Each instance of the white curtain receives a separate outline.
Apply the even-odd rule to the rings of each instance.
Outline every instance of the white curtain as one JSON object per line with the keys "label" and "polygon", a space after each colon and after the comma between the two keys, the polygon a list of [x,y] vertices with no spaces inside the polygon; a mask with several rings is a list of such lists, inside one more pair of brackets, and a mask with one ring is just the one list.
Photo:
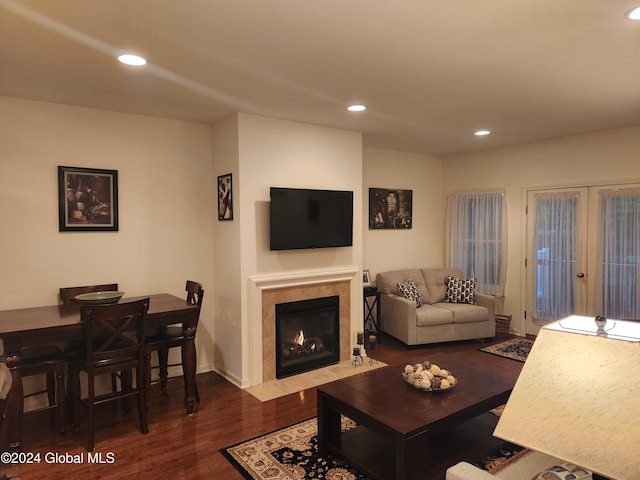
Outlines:
{"label": "white curtain", "polygon": [[595,306],[598,313],[612,319],[640,319],[640,275],[638,266],[640,245],[640,188],[620,190],[600,190],[599,201],[600,205],[598,222],[601,227],[599,236]]}
{"label": "white curtain", "polygon": [[573,192],[534,194],[534,244],[533,261],[528,261],[528,268],[535,268],[535,283],[534,322],[543,323],[561,318],[574,313],[575,303],[574,287],[575,283],[577,252],[577,220],[578,194]]}
{"label": "white curtain", "polygon": [[502,189],[497,191],[461,192],[452,194],[448,197],[447,220],[447,260],[450,267],[462,269],[466,277],[478,278],[477,291],[495,295],[500,297],[504,296],[506,269],[506,216],[505,193]]}

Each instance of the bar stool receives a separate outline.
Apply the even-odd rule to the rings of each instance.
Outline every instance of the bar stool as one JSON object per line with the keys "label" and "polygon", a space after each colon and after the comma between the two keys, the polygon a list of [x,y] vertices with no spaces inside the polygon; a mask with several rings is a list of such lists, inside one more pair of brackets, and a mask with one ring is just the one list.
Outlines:
{"label": "bar stool", "polygon": [[[186,341],[185,332],[183,326],[170,326],[166,327],[160,327],[148,333],[145,340],[145,355],[147,366],[146,370],[147,376],[146,400],[145,404],[148,409],[150,401],[150,385],[160,383],[162,389],[166,390],[168,374],[168,367],[183,366],[184,370],[184,357],[181,363],[168,364],[169,348],[180,347],[183,355]],[[195,324],[196,330],[200,314],[204,293],[201,283],[188,280],[187,279],[185,289],[187,293],[186,302],[192,305],[197,305],[197,316]],[[158,365],[151,365],[151,352],[157,351],[158,361]],[[159,370],[159,380],[151,382],[151,370]],[[195,392],[196,402],[200,401],[197,384],[195,386]]]}
{"label": "bar stool", "polygon": [[[141,433],[148,434],[148,426],[144,402],[145,378],[144,338],[146,316],[149,306],[149,297],[137,301],[107,305],[85,306],[81,307],[81,318],[84,323],[85,348],[69,353],[69,384],[70,396],[73,400],[73,421],[75,428],[79,429],[79,409],[81,398],[79,371],[87,372],[88,396],[86,402],[88,407],[89,427],[88,451],[93,451],[95,444],[95,406],[99,404],[119,398],[138,397],[138,410]],[[132,369],[136,369],[136,389],[132,388],[130,382],[123,382],[120,391],[97,395],[95,391],[95,379],[102,374],[111,374],[115,372],[127,372],[127,378]]]}
{"label": "bar stool", "polygon": [[[66,432],[65,425],[65,373],[67,364],[64,352],[55,345],[44,345],[42,346],[25,347],[20,350],[21,363],[13,368],[17,368],[21,378],[38,375],[46,374],[46,388],[23,395],[24,399],[47,393],[48,402],[47,406],[31,410],[35,412],[45,410],[50,410],[51,416],[51,422],[57,426],[60,435],[64,436]],[[6,362],[4,357],[1,362]]]}
{"label": "bar stool", "polygon": [[[86,286],[66,287],[62,287],[59,289],[59,293],[63,306],[70,307],[68,306],[79,305],[75,300],[75,296],[87,293],[118,291],[118,283],[109,283],[111,284],[106,284]],[[111,376],[112,390],[114,392],[118,391],[117,380],[121,379],[121,375],[115,371]],[[78,346],[74,344],[67,346],[66,350],[74,349]]]}

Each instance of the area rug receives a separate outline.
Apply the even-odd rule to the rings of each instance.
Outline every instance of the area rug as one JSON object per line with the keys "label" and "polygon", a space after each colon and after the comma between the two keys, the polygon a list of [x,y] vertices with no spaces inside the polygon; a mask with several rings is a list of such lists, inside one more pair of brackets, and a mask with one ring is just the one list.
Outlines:
{"label": "area rug", "polygon": [[481,351],[493,354],[523,362],[525,361],[529,353],[534,342],[530,339],[517,337],[519,338],[514,338],[492,345],[480,349]]}
{"label": "area rug", "polygon": [[[330,480],[369,480],[369,478],[358,472],[347,463],[330,455],[323,457],[318,455],[317,432],[317,417],[290,426],[219,450],[223,455],[247,480],[302,480],[307,479]],[[490,454],[478,462],[473,462],[478,468],[495,473],[531,452],[515,445],[508,445],[503,448]],[[346,431],[356,426],[352,419],[342,416],[342,430]]]}
{"label": "area rug", "polygon": [[386,366],[386,364],[370,358],[371,357],[365,357],[363,362],[356,366],[349,360],[315,370],[307,373],[270,381],[262,384],[246,388],[246,391],[263,402],[301,391],[364,372],[370,370]]}
{"label": "area rug", "polygon": [[475,466],[493,474],[505,468],[509,465],[519,460],[530,453],[532,452],[525,448],[513,444],[509,444],[498,450],[483,458],[480,462],[474,463]]}
{"label": "area rug", "polygon": [[[318,455],[317,434],[317,418],[313,418],[239,444],[221,449],[222,453],[246,479],[292,480],[300,480],[312,478],[322,480],[368,480],[345,462],[329,455],[322,457]],[[342,416],[342,431],[355,427],[355,423],[349,418]]]}

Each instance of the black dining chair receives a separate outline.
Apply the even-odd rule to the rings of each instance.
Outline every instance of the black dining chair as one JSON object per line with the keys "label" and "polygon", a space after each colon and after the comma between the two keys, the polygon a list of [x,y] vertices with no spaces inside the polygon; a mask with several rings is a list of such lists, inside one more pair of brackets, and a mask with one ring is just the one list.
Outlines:
{"label": "black dining chair", "polygon": [[[73,400],[73,422],[75,429],[79,430],[79,411],[81,402],[80,383],[80,370],[87,373],[88,396],[86,402],[88,409],[88,426],[89,432],[88,451],[93,451],[95,442],[95,406],[116,399],[137,396],[137,403],[141,433],[148,434],[148,426],[144,402],[145,396],[146,365],[144,354],[146,317],[149,306],[149,298],[141,300],[108,305],[81,306],[81,318],[84,323],[84,348],[69,353],[69,384],[70,396]],[[127,377],[136,369],[136,385],[134,389],[129,382],[122,382],[122,388],[117,391],[100,394],[96,394],[96,378],[102,374],[111,374],[115,372],[125,372]]]}
{"label": "black dining chair", "polygon": [[[186,341],[186,337],[183,324],[179,326],[171,326],[159,327],[148,332],[145,341],[145,347],[147,367],[146,370],[147,374],[146,405],[148,409],[150,402],[150,387],[154,384],[160,383],[162,389],[166,390],[168,375],[168,367],[182,366],[184,376],[184,348]],[[204,291],[201,284],[187,279],[185,288],[186,292],[186,302],[192,305],[197,305],[197,315],[195,323],[196,330],[200,314],[204,295]],[[181,347],[182,362],[168,364],[169,348]],[[151,370],[159,370],[159,380],[151,381]],[[151,354],[155,351],[159,360],[157,365],[151,365]],[[197,402],[200,401],[197,384],[195,386],[195,397]]]}

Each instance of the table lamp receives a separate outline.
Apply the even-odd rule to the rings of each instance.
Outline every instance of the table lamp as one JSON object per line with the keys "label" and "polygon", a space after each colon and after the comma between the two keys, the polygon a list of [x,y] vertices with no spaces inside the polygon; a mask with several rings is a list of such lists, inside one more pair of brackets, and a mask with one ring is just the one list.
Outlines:
{"label": "table lamp", "polygon": [[539,452],[571,462],[611,479],[626,480],[640,477],[640,323],[572,315],[547,325],[540,330],[494,432],[496,437]]}

